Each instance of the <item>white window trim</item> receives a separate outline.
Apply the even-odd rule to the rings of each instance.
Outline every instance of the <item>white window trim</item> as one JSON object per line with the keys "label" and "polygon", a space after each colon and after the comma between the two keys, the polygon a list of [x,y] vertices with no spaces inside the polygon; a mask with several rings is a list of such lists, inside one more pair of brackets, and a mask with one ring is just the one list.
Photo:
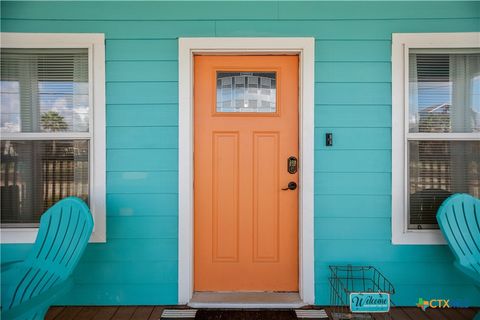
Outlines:
{"label": "white window trim", "polygon": [[314,51],[315,43],[314,38],[179,38],[179,183],[178,268],[178,304],[185,304],[189,302],[193,294],[193,146],[193,54],[298,54],[300,59],[299,66],[299,108],[299,142],[300,161],[299,172],[300,177],[299,200],[299,293],[304,304],[314,304],[315,283],[314,276],[314,138]]}
{"label": "white window trim", "polygon": [[[84,137],[90,139],[90,173],[89,177],[90,189],[90,207],[95,223],[90,242],[106,242],[106,164],[105,123],[105,41],[104,34],[96,33],[75,34],[71,33],[1,33],[1,48],[87,48],[89,57],[89,84],[90,118],[89,133],[72,133],[62,134],[62,138],[58,137],[51,133],[2,133],[2,140],[19,140],[27,138],[28,140],[80,138]],[[34,243],[38,232],[38,228],[2,228],[1,233],[1,243]]]}
{"label": "white window trim", "polygon": [[[442,49],[459,48],[480,48],[480,32],[473,32],[469,33],[418,33],[392,34],[392,244],[447,244],[440,230],[408,230],[407,199],[407,168],[408,162],[406,149],[407,145],[408,121],[408,76],[409,72],[408,53],[410,48],[438,48]],[[445,133],[443,137],[452,140],[480,140],[480,134],[470,133]],[[425,133],[409,134],[410,139],[421,138],[440,139],[438,134],[432,135]]]}

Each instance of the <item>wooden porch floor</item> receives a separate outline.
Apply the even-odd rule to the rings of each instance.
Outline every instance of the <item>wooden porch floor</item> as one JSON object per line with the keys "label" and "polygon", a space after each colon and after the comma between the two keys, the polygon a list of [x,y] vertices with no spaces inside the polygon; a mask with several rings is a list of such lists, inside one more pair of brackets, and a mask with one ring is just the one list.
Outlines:
{"label": "wooden porch floor", "polygon": [[[50,308],[46,317],[47,320],[159,320],[164,308],[178,308],[178,306],[173,307],[159,306],[74,306],[65,307],[59,306]],[[396,307],[391,310],[391,320],[472,320],[479,308],[471,308],[433,309],[429,309],[425,312],[416,307]],[[216,320],[252,320],[248,313],[253,311],[237,312],[235,317],[228,315],[215,317]],[[282,319],[285,317],[276,317],[274,312],[269,312],[268,316],[254,317],[255,319],[270,320]],[[332,307],[318,307],[318,309],[325,309],[331,318]],[[374,319],[383,319],[381,315],[376,315]]]}

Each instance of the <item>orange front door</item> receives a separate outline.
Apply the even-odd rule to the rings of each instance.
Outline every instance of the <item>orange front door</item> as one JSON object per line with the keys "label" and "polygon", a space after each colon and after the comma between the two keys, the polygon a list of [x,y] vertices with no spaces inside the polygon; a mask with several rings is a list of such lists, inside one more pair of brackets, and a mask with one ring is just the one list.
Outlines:
{"label": "orange front door", "polygon": [[289,157],[298,157],[298,56],[195,56],[194,61],[194,226],[194,291],[298,291],[298,190],[282,190],[291,182],[298,183],[298,174],[292,161],[289,173],[287,164]]}

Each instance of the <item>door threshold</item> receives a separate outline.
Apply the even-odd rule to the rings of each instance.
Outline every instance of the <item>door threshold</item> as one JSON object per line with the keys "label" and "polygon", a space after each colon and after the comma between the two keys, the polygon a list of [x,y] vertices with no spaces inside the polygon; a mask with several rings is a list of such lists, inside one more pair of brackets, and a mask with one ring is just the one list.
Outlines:
{"label": "door threshold", "polygon": [[274,308],[274,309],[293,308],[299,308],[307,305],[302,301],[298,292],[214,292],[194,292],[193,296],[188,305],[193,308],[223,308],[234,309],[238,308],[245,309]]}

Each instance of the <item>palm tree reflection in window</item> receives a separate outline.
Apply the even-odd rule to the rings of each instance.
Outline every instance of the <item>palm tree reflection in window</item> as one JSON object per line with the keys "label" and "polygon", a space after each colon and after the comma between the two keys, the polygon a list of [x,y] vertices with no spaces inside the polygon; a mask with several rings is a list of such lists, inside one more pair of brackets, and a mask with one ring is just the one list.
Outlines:
{"label": "palm tree reflection in window", "polygon": [[50,111],[43,113],[41,117],[41,125],[44,131],[51,132],[62,131],[66,131],[64,130],[68,129],[68,125],[65,121],[63,116],[61,116],[58,112],[54,111]]}

